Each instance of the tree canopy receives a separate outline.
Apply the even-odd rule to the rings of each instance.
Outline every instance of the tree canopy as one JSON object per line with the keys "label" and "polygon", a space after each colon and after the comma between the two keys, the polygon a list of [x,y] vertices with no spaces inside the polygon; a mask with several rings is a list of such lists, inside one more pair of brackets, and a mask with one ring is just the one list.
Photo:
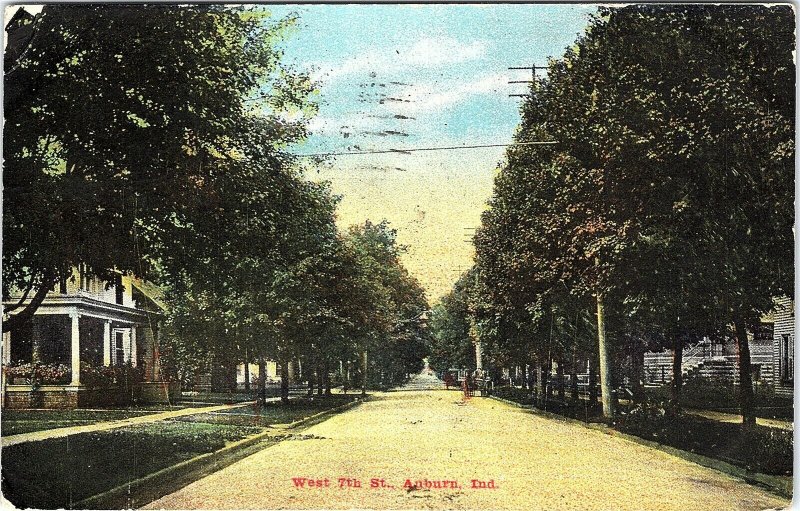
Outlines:
{"label": "tree canopy", "polygon": [[567,321],[567,303],[587,303],[592,296],[605,300],[611,345],[623,346],[622,338],[635,333],[645,345],[660,339],[677,350],[691,336],[727,335],[727,325],[737,324],[744,394],[749,386],[746,333],[772,305],[773,297],[792,294],[793,256],[794,93],[793,12],[787,6],[643,6],[600,9],[587,30],[561,58],[549,61],[547,77],[535,81],[523,106],[517,141],[554,140],[557,146],[511,146],[476,238],[477,262],[492,323],[514,325],[514,332],[529,331],[533,352],[544,343],[542,318],[557,311]]}

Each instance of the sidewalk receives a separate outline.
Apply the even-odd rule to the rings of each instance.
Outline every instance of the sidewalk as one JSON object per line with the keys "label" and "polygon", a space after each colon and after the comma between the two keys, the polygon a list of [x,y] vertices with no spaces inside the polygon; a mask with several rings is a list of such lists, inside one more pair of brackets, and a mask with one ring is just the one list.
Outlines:
{"label": "sidewalk", "polygon": [[[130,426],[150,423],[183,416],[239,408],[252,405],[252,401],[241,403],[220,405],[198,408],[188,408],[112,421],[100,422],[86,425],[66,427],[8,436],[0,438],[0,447],[5,447],[22,443],[40,441],[55,438],[59,438],[84,433],[107,430]],[[271,398],[266,401],[275,401],[280,398]]]}
{"label": "sidewalk", "polygon": [[[685,408],[684,412],[688,414],[706,418],[720,422],[733,423],[741,423],[743,419],[741,415],[708,410],[693,409]],[[758,425],[786,430],[793,431],[793,421],[787,420],[763,418],[758,417],[756,421]]]}

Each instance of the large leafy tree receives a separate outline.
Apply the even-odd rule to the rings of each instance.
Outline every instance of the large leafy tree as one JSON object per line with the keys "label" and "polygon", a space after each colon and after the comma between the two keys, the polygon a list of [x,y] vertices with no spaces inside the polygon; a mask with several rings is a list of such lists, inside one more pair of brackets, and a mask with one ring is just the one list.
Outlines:
{"label": "large leafy tree", "polygon": [[553,139],[559,143],[553,149],[522,147],[510,149],[478,238],[478,263],[492,302],[504,306],[498,310],[502,319],[533,313],[528,323],[536,329],[536,312],[549,310],[567,297],[556,290],[564,286],[575,298],[597,296],[599,316],[606,316],[612,346],[635,332],[642,343],[663,339],[675,349],[675,402],[680,388],[680,354],[684,341],[721,332],[724,325],[733,323],[740,353],[740,375],[744,421],[753,422],[747,331],[772,304],[772,296],[791,293],[792,257],[794,125],[793,23],[790,8],[761,6],[633,6],[601,9],[586,32],[562,58],[551,62],[547,79],[535,83],[524,106],[518,141]]}
{"label": "large leafy tree", "polygon": [[[303,126],[282,121],[281,112],[304,107],[308,84],[282,67],[276,39],[290,20],[270,24],[254,10],[211,6],[171,7],[163,6],[51,5],[32,18],[20,13],[7,28],[13,42],[6,53],[5,94],[3,244],[3,298],[18,288],[31,300],[2,324],[5,330],[13,329],[31,316],[53,283],[68,276],[74,266],[85,265],[87,272],[110,282],[117,271],[148,275],[155,260],[169,271],[177,265],[204,264],[233,240],[249,203],[263,201],[275,182],[286,181],[281,170],[287,163],[279,148],[303,135]],[[266,224],[273,221],[277,212],[272,207],[248,213]]]}
{"label": "large leafy tree", "polygon": [[357,264],[357,287],[361,289],[360,296],[371,300],[368,308],[362,301],[359,305],[365,326],[357,340],[358,348],[364,358],[365,385],[389,385],[398,383],[407,374],[420,369],[428,347],[427,329],[423,316],[429,307],[422,288],[400,263],[400,255],[404,248],[397,243],[395,230],[385,221],[376,224],[368,221],[363,224],[352,226],[348,231],[346,239],[355,256]]}
{"label": "large leafy tree", "polygon": [[464,273],[454,285],[452,290],[441,299],[432,309],[430,320],[431,340],[430,366],[439,372],[445,372],[452,368],[460,368],[475,369],[475,351],[470,335],[470,322],[468,288],[472,278],[469,273]]}

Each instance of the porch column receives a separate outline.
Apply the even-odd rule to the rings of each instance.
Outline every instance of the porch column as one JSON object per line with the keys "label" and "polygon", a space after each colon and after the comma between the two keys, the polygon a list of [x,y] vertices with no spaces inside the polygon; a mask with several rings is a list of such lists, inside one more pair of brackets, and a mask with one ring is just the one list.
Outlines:
{"label": "porch column", "polygon": [[78,312],[70,313],[71,323],[71,366],[72,376],[71,385],[76,386],[80,385],[80,341],[79,320],[80,316]]}
{"label": "porch column", "polygon": [[11,361],[11,332],[3,332],[2,337],[2,351],[3,349],[2,362],[5,364],[9,364]]}
{"label": "porch column", "polygon": [[132,325],[130,329],[130,359],[132,367],[136,367],[137,363],[137,342],[136,335],[137,329],[136,325]]}
{"label": "porch column", "polygon": [[104,320],[103,341],[103,366],[111,366],[111,320]]}

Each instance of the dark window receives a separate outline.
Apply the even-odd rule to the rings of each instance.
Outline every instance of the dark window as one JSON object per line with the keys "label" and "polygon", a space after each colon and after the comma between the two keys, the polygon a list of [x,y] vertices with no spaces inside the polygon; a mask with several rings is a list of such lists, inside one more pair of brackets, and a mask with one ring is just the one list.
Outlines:
{"label": "dark window", "polygon": [[119,366],[123,366],[125,362],[124,359],[124,338],[123,333],[117,331],[115,341],[115,365]]}
{"label": "dark window", "polygon": [[793,337],[787,334],[784,334],[781,339],[780,352],[780,372],[781,380],[785,382],[789,382],[793,380]]}
{"label": "dark window", "polygon": [[123,296],[124,288],[122,284],[122,280],[121,275],[117,275],[115,281],[115,300],[117,304],[123,304]]}

